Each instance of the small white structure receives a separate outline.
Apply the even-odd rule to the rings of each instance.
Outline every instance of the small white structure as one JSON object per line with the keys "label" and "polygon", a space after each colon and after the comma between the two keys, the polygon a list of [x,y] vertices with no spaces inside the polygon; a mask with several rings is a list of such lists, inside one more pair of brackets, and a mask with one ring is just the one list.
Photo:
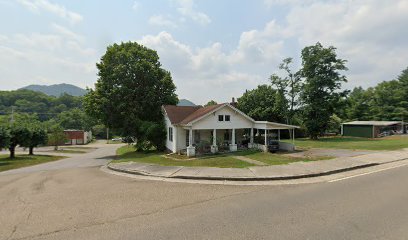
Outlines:
{"label": "small white structure", "polygon": [[[280,130],[288,130],[294,140],[294,129],[299,128],[295,126],[265,121],[256,121],[228,103],[224,103],[205,107],[197,106],[183,106],[167,105],[163,107],[167,132],[167,136],[166,145],[167,149],[174,153],[185,151],[188,156],[194,156],[196,151],[217,153],[219,151],[237,151],[239,147],[257,148],[268,151],[268,138],[274,134],[280,141]],[[280,149],[294,150],[294,144],[280,142]],[[255,137],[257,141],[253,141]]]}

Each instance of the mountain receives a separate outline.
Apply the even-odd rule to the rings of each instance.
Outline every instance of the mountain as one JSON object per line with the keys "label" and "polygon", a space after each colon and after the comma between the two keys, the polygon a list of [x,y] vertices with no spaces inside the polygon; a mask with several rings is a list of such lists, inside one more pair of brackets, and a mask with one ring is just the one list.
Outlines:
{"label": "mountain", "polygon": [[30,85],[19,89],[25,89],[44,93],[48,95],[55,96],[59,96],[63,94],[64,93],[66,93],[73,96],[82,96],[86,94],[87,92],[86,90],[70,84],[64,84],[58,84],[46,86],[47,85]]}
{"label": "mountain", "polygon": [[178,104],[176,105],[179,106],[196,106],[194,103],[186,99],[180,99]]}

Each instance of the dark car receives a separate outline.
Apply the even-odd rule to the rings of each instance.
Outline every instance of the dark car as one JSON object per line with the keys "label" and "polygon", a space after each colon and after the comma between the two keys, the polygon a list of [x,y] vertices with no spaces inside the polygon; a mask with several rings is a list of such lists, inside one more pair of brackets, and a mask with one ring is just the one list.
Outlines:
{"label": "dark car", "polygon": [[279,141],[274,140],[270,140],[268,143],[268,151],[274,153],[278,151],[279,149]]}

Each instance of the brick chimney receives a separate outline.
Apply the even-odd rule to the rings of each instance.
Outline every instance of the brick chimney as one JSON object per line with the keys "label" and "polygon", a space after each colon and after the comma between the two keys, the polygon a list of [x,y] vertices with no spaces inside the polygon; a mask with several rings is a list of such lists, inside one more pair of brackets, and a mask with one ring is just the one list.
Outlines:
{"label": "brick chimney", "polygon": [[237,102],[236,102],[234,97],[232,97],[232,102],[229,104],[232,105],[233,107],[237,107]]}

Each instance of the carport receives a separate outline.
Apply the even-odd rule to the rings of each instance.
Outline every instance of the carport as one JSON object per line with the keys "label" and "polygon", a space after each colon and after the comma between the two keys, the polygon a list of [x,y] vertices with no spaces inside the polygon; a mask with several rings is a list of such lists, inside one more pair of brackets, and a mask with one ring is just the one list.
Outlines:
{"label": "carport", "polygon": [[[295,150],[295,146],[294,142],[295,138],[295,129],[299,128],[301,128],[297,126],[278,123],[266,121],[255,121],[254,128],[255,132],[256,130],[256,136],[263,135],[264,138],[263,141],[264,144],[259,143],[255,143],[251,138],[251,142],[255,145],[253,147],[260,149],[264,151],[268,151],[268,140],[271,136],[271,131],[276,130],[277,130],[277,140],[279,141],[279,145],[280,149],[286,150],[289,151],[293,151]],[[288,130],[291,142],[292,143],[282,142],[281,139],[281,130]],[[250,135],[253,136],[253,134]]]}
{"label": "carport", "polygon": [[402,133],[403,126],[403,122],[397,121],[353,121],[351,122],[343,123],[341,127],[341,132],[342,136],[362,137],[369,138],[377,138],[383,136],[385,132],[393,131]]}

